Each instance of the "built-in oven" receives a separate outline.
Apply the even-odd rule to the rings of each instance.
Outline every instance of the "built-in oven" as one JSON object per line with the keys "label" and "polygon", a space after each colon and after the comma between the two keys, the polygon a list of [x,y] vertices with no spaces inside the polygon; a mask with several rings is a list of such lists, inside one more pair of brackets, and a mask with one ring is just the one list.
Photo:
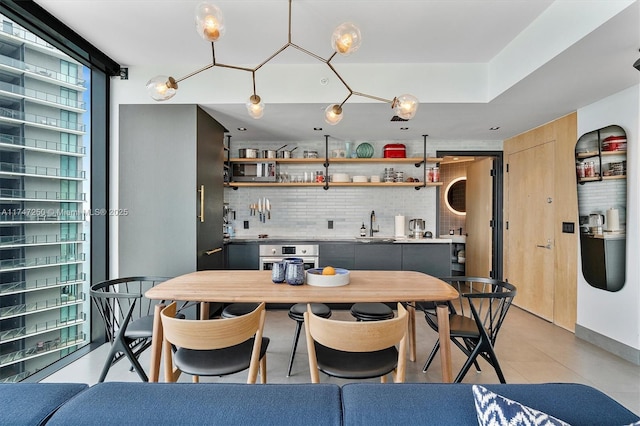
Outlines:
{"label": "built-in oven", "polygon": [[319,246],[312,244],[261,244],[259,247],[259,270],[271,270],[274,263],[282,261],[286,258],[295,257],[303,260],[305,270],[314,268],[318,268],[319,250]]}

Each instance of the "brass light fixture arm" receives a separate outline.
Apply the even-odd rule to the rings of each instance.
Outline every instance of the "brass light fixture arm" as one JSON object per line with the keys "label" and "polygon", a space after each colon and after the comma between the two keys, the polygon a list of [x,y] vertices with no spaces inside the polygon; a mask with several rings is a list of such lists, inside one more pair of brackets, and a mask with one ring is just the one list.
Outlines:
{"label": "brass light fixture arm", "polygon": [[211,68],[215,66],[216,65],[212,63],[205,66],[178,79],[175,79],[175,82],[178,83],[191,77],[199,73]]}
{"label": "brass light fixture arm", "polygon": [[395,100],[391,100],[375,96],[359,92],[353,92],[353,94],[359,96],[369,98],[375,100],[388,103],[393,104]]}
{"label": "brass light fixture arm", "polygon": [[342,83],[349,93],[345,99],[337,106],[338,114],[341,114],[342,107],[351,96],[355,95],[391,104],[391,108],[395,108],[397,104],[397,97],[392,100],[359,92],[354,91],[335,68],[331,62],[338,52],[334,51],[328,59],[326,59],[292,42],[292,0],[288,0],[288,28],[287,43],[281,47],[266,59],[254,68],[245,67],[220,63],[216,63],[215,48],[215,43],[211,41],[212,59],[211,63],[178,79],[174,79],[170,76],[167,86],[177,89],[177,83],[187,79],[208,69],[215,67],[226,68],[251,72],[252,76],[253,92],[252,98],[256,98],[256,81],[255,76],[257,71],[277,56],[288,48],[292,47],[311,57],[312,57],[328,66],[338,79]]}

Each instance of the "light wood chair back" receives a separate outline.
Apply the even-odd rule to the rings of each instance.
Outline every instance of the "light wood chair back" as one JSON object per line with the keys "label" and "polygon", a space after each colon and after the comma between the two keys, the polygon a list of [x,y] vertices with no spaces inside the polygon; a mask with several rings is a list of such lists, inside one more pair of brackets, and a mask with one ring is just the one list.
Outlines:
{"label": "light wood chair back", "polygon": [[397,311],[397,316],[389,320],[373,321],[345,321],[322,318],[313,314],[309,304],[304,315],[310,368],[313,383],[319,383],[319,376],[314,342],[333,349],[349,352],[371,352],[386,349],[398,344],[398,363],[394,376],[394,382],[404,382],[406,366],[406,354],[408,323],[408,315],[406,309],[398,302]]}
{"label": "light wood chair back", "polygon": [[185,349],[202,350],[212,350],[230,347],[241,343],[255,336],[249,371],[249,383],[255,383],[260,361],[260,347],[263,335],[265,316],[265,302],[261,303],[254,311],[238,317],[206,320],[191,320],[175,318],[177,309],[175,301],[161,311],[161,317],[163,329],[163,335],[165,367],[169,363],[175,379],[175,370],[171,362],[171,344]]}

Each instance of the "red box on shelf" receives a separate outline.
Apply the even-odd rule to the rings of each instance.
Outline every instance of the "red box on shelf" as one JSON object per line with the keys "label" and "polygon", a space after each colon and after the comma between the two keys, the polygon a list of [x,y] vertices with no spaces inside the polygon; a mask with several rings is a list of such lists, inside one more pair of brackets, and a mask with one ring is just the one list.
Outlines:
{"label": "red box on shelf", "polygon": [[406,158],[406,148],[404,144],[388,144],[383,147],[383,158]]}

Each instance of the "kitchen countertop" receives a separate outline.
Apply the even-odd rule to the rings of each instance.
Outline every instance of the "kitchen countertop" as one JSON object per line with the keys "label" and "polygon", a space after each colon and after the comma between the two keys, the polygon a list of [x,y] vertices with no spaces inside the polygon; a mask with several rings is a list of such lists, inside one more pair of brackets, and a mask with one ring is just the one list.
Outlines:
{"label": "kitchen countertop", "polygon": [[448,238],[420,238],[420,239],[405,237],[350,237],[338,237],[316,236],[301,237],[301,236],[288,237],[282,236],[267,237],[269,238],[245,237],[236,237],[224,240],[225,243],[253,243],[276,244],[284,242],[294,242],[298,243],[307,242],[348,242],[371,243],[420,244],[445,244],[452,243],[452,239]]}
{"label": "kitchen countertop", "polygon": [[589,237],[597,239],[625,239],[626,237],[626,233],[610,232],[606,232],[606,230],[603,234],[599,234],[595,235],[591,234],[582,234]]}

